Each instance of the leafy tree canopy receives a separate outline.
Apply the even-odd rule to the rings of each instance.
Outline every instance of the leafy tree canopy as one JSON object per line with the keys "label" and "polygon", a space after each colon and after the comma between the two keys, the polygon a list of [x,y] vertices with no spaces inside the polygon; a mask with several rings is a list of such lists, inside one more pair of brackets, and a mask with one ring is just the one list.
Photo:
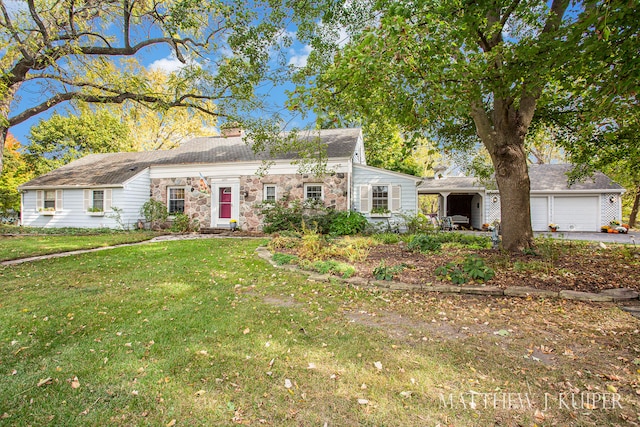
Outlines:
{"label": "leafy tree canopy", "polygon": [[[638,2],[616,1],[512,0],[469,2],[444,2],[432,0],[380,0],[372,3],[361,1],[340,3],[329,1],[316,5],[315,15],[308,13],[301,32],[314,48],[308,66],[298,74],[299,86],[290,98],[291,109],[307,105],[337,117],[369,123],[389,121],[400,126],[408,140],[428,135],[445,147],[472,149],[481,141],[489,154],[503,202],[502,221],[503,243],[509,251],[532,247],[533,237],[530,221],[528,159],[525,141],[538,110],[553,111],[556,117],[575,108],[590,112],[582,117],[589,123],[597,124],[613,110],[635,104],[638,62],[637,48],[638,22]],[[581,138],[590,133],[586,126]]]}
{"label": "leafy tree canopy", "polygon": [[[161,112],[174,108],[190,108],[210,115],[238,120],[241,115],[260,106],[261,102],[254,89],[270,76],[273,49],[287,45],[284,28],[289,16],[284,10],[285,4],[269,0],[244,2],[185,0],[162,0],[150,2],[145,0],[57,1],[0,1],[0,137],[3,142],[11,127],[65,102],[77,100],[90,103],[115,104],[131,101]],[[139,64],[143,64],[147,53],[154,48],[169,51],[183,66],[159,88],[149,81],[148,75],[139,73]]]}

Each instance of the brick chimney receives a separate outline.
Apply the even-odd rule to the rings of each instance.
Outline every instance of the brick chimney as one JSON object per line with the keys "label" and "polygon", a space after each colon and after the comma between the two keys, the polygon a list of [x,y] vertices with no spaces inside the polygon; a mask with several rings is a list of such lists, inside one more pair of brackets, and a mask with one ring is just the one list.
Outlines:
{"label": "brick chimney", "polygon": [[232,123],[234,124],[226,124],[225,126],[221,127],[221,133],[223,137],[237,137],[242,136],[242,129],[238,124]]}

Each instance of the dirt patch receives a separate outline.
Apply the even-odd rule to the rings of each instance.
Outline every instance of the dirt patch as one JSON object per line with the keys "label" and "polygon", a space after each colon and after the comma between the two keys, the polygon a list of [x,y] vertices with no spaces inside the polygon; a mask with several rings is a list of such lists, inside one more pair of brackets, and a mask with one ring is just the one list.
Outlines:
{"label": "dirt patch", "polygon": [[389,311],[370,312],[362,310],[348,310],[343,313],[349,321],[356,324],[383,330],[387,333],[390,338],[405,341],[415,340],[419,341],[448,340],[463,339],[480,334],[487,334],[491,331],[484,325],[459,325],[439,313],[440,318],[433,318],[430,322],[416,320],[415,318],[403,315],[397,312]]}
{"label": "dirt patch", "polygon": [[598,244],[549,248],[550,253],[537,255],[509,254],[496,250],[471,251],[462,249],[444,250],[438,253],[423,254],[408,251],[403,244],[372,246],[365,261],[355,264],[357,276],[374,280],[373,270],[382,263],[390,267],[402,264],[406,267],[395,275],[394,280],[405,283],[422,285],[435,284],[452,284],[436,276],[435,270],[439,267],[451,262],[461,262],[465,256],[474,253],[481,257],[496,273],[494,278],[484,283],[488,286],[496,286],[502,288],[522,286],[555,291],[572,290],[587,292],[599,292],[605,289],[620,288],[627,288],[640,291],[640,251],[636,248],[601,248]]}

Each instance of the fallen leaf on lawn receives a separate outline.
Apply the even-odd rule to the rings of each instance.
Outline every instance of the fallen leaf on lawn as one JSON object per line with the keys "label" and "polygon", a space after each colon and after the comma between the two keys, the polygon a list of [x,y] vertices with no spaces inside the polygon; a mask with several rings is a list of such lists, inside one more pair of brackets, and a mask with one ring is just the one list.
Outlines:
{"label": "fallen leaf on lawn", "polygon": [[370,402],[366,399],[361,399],[363,398],[357,400],[358,404],[362,405],[366,405]]}
{"label": "fallen leaf on lawn", "polygon": [[545,354],[550,354],[555,351],[553,350],[555,349],[545,346],[546,345],[541,345],[540,347],[540,351]]}
{"label": "fallen leaf on lawn", "polygon": [[292,388],[292,383],[290,379],[285,379],[285,383],[284,384],[285,388],[289,389]]}
{"label": "fallen leaf on lawn", "polygon": [[608,385],[607,386],[607,390],[611,392],[612,393],[617,393],[618,391],[616,387],[610,384]]}
{"label": "fallen leaf on lawn", "polygon": [[316,367],[315,363],[311,362],[309,362],[307,369],[316,369]]}
{"label": "fallen leaf on lawn", "polygon": [[133,390],[131,393],[132,395],[137,396],[139,395],[139,392],[137,390]]}
{"label": "fallen leaf on lawn", "polygon": [[245,334],[245,335],[250,333],[250,328],[247,328],[243,330],[243,334]]}
{"label": "fallen leaf on lawn", "polygon": [[604,376],[610,380],[615,381],[620,381],[622,378],[620,376],[613,374],[609,374]]}
{"label": "fallen leaf on lawn", "polygon": [[498,335],[504,337],[509,335],[510,334],[509,331],[505,330],[506,329],[503,329],[493,332],[494,335]]}
{"label": "fallen leaf on lawn", "polygon": [[48,385],[52,383],[52,378],[50,377],[46,377],[48,378],[42,379],[37,383],[37,387],[40,387],[44,385]]}
{"label": "fallen leaf on lawn", "polygon": [[544,413],[541,411],[537,409],[536,409],[534,414],[534,418],[539,422],[543,422],[545,419],[546,418]]}
{"label": "fallen leaf on lawn", "polygon": [[74,377],[71,381],[71,387],[74,389],[76,389],[80,387],[80,383],[78,378],[79,377],[75,376]]}
{"label": "fallen leaf on lawn", "polygon": [[374,367],[375,365],[376,369],[381,370],[383,369],[382,363],[379,361],[375,362],[374,363]]}
{"label": "fallen leaf on lawn", "polygon": [[176,422],[177,422],[176,419],[172,419],[169,423],[166,424],[166,427],[171,427],[175,426]]}
{"label": "fallen leaf on lawn", "polygon": [[4,412],[0,417],[0,419],[5,419],[10,417],[10,415],[6,412]]}
{"label": "fallen leaf on lawn", "polygon": [[206,392],[207,391],[200,389],[202,390],[197,391],[195,394],[195,396],[199,397],[205,394]]}
{"label": "fallen leaf on lawn", "polygon": [[404,391],[400,392],[400,394],[402,397],[408,398],[411,397],[412,393],[411,391]]}
{"label": "fallen leaf on lawn", "polygon": [[11,375],[14,376],[12,375],[17,375],[18,371],[17,373],[17,370],[13,369],[15,370],[12,370]]}

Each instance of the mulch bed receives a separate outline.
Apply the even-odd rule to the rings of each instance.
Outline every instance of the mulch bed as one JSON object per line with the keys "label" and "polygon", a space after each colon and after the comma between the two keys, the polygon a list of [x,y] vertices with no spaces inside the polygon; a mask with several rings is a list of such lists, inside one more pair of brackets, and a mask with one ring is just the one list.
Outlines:
{"label": "mulch bed", "polygon": [[627,288],[640,291],[640,248],[631,247],[625,250],[599,247],[597,243],[587,246],[560,248],[545,256],[535,255],[508,254],[498,250],[469,251],[454,249],[431,254],[424,254],[407,251],[403,244],[381,245],[372,247],[366,260],[355,264],[357,269],[356,276],[373,279],[373,270],[383,261],[388,267],[404,263],[407,267],[395,275],[394,280],[411,284],[451,284],[436,277],[435,269],[450,262],[461,262],[467,254],[474,253],[483,258],[486,264],[495,270],[496,274],[494,278],[484,283],[488,286],[496,286],[502,288],[522,286],[555,291],[570,290],[596,293],[605,289],[618,288]]}

